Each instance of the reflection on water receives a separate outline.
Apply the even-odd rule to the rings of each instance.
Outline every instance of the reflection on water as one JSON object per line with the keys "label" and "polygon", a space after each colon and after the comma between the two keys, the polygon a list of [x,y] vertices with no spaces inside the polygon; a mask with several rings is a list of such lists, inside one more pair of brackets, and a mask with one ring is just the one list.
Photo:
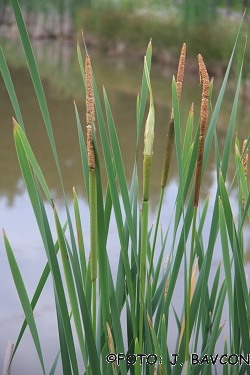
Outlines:
{"label": "reflection on water", "polygon": [[[33,45],[43,81],[44,88],[51,117],[63,175],[65,178],[66,192],[71,195],[71,190],[73,185],[79,190],[80,194],[84,194],[77,134],[73,100],[75,100],[81,117],[83,128],[85,124],[85,98],[84,89],[76,56],[76,50],[74,45],[63,42],[37,42]],[[136,128],[136,116],[135,111],[136,97],[140,89],[142,70],[142,63],[132,64],[132,62],[114,61],[90,52],[95,75],[101,94],[102,84],[106,88],[111,106],[118,134],[128,181],[131,176],[134,160]],[[49,186],[53,193],[55,199],[63,199],[48,139],[29,74],[25,67],[25,61],[19,41],[13,41],[14,45],[7,45],[4,49],[6,56],[10,58],[11,75],[14,82],[22,113],[28,138],[34,149]],[[167,130],[171,108],[171,83],[172,75],[176,73],[167,69],[163,72],[152,66],[152,81],[156,110],[156,116],[153,171],[151,191],[153,196],[159,194],[159,184]],[[1,176],[6,176],[1,182],[0,189],[1,197],[6,197],[8,204],[12,204],[16,194],[21,193],[19,181],[21,177],[13,144],[12,127],[12,117],[14,113],[5,88],[1,78],[0,87],[1,111],[1,128],[0,153],[1,159],[0,170]],[[196,130],[199,114],[201,90],[197,71],[197,77],[185,77],[181,105],[181,122],[184,133],[187,116],[192,102],[194,102],[195,121],[194,128]],[[219,146],[223,147],[231,109],[235,84],[231,82],[218,122],[218,136]],[[246,110],[249,106],[241,102],[238,120],[238,134],[241,140],[248,136],[248,114]],[[210,155],[203,185],[204,197],[209,191],[213,183],[214,155]],[[177,173],[174,159],[170,173],[170,179],[177,181]],[[215,81],[215,85],[213,97],[215,103],[220,83]],[[229,172],[229,178],[233,178],[234,164]]]}
{"label": "reflection on water", "polygon": [[[76,57],[76,47],[70,43],[52,42],[35,42],[34,48],[41,74],[50,114],[67,196],[71,203],[73,185],[78,193],[84,224],[84,231],[88,242],[88,228],[87,224],[88,210],[85,200],[85,192],[77,134],[73,100],[76,100],[83,127],[85,127],[85,102],[84,89]],[[15,252],[30,295],[34,292],[34,288],[45,263],[45,256],[18,164],[14,144],[12,130],[12,117],[14,113],[3,82],[0,77],[0,111],[1,115],[0,128],[0,199],[1,227],[4,227]],[[140,89],[143,61],[139,64],[122,61],[115,61],[99,56],[93,50],[91,54],[94,73],[101,93],[103,83],[108,94],[120,143],[128,184],[131,177],[134,159],[136,128],[136,118],[135,111],[137,94]],[[63,208],[63,197],[50,146],[30,78],[19,42],[3,45],[3,49],[9,61],[12,76],[22,112],[28,138],[43,172],[62,220],[66,218]],[[160,187],[161,171],[165,147],[167,127],[171,110],[171,81],[174,71],[160,71],[152,66],[152,83],[155,101],[156,118],[153,168],[152,171],[150,224],[155,219]],[[3,242],[0,241],[0,298],[4,306],[0,313],[0,371],[2,367],[2,357],[7,339],[15,340],[23,316],[7,263]],[[53,309],[54,303],[51,294],[51,284],[48,285],[37,309],[38,319],[42,331],[46,332],[46,336],[42,338],[42,344],[50,340],[56,354],[57,347],[56,330],[50,328],[56,326]],[[199,113],[201,90],[198,77],[185,77],[183,91],[181,121],[183,134],[190,106],[194,101],[195,115],[194,127],[196,130]],[[171,165],[168,185],[164,199],[161,221],[165,232],[173,209],[178,180],[175,156]],[[219,148],[223,148],[235,88],[235,84],[231,83],[224,102],[218,124]],[[202,199],[210,192],[212,203],[215,195],[215,155],[211,151],[202,186]],[[240,106],[240,113],[237,119],[237,129],[241,141],[248,136],[248,107],[242,102]],[[108,251],[112,252],[112,261],[115,267],[119,254],[119,244],[113,219]],[[27,361],[32,367],[31,358],[36,357],[28,332],[22,348],[29,344],[30,357],[24,361],[20,353],[17,362],[27,373]],[[228,175],[231,182],[235,171],[233,154]],[[103,183],[107,184],[104,171],[103,158],[100,157]],[[217,98],[219,84],[215,81],[213,104]],[[214,260],[216,268],[221,255],[219,248]],[[139,162],[141,166],[143,149],[141,143]],[[233,208],[238,206],[236,196],[232,203]],[[208,211],[208,227],[212,212]],[[142,166],[139,170],[139,180],[142,175]],[[17,369],[13,374],[22,374]]]}

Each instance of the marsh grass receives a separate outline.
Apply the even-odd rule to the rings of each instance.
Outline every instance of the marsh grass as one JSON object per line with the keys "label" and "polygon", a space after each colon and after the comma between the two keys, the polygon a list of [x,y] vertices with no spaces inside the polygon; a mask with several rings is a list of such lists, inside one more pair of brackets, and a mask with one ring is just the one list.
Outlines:
{"label": "marsh grass", "polygon": [[[191,58],[195,59],[199,52],[202,55],[206,62],[207,67],[210,71],[214,70],[214,74],[224,74],[226,69],[228,58],[231,52],[231,47],[234,42],[238,27],[238,20],[224,18],[219,16],[210,21],[202,20],[198,21],[192,27],[182,23],[181,12],[168,10],[162,12],[163,15],[159,16],[158,12],[150,11],[146,11],[142,12],[138,11],[128,12],[122,8],[80,10],[76,15],[75,24],[77,29],[83,28],[84,35],[95,37],[102,43],[97,44],[105,51],[109,50],[113,45],[114,50],[117,43],[124,43],[127,51],[136,56],[137,50],[141,51],[148,40],[152,38],[156,55],[153,59],[161,61],[164,60],[164,51],[169,54],[176,65],[178,64],[179,50],[179,46],[183,44],[183,40],[189,47],[189,61],[186,63],[193,66],[194,62]],[[244,48],[244,40],[239,40],[240,51]],[[248,36],[249,31],[246,23],[242,27]],[[246,56],[248,59],[248,53],[246,50]],[[215,63],[219,63],[216,68]]]}
{"label": "marsh grass", "polygon": [[[244,269],[244,221],[249,218],[250,197],[246,177],[247,150],[250,140],[249,136],[241,153],[237,137],[235,141],[235,177],[239,199],[237,225],[230,204],[231,187],[227,188],[227,170],[234,137],[234,129],[242,76],[243,62],[241,64],[223,153],[219,153],[216,125],[235,51],[238,34],[216,104],[211,109],[212,87],[204,67],[202,57],[199,55],[199,68],[203,84],[203,90],[200,121],[198,125],[193,122],[194,107],[191,103],[185,134],[181,134],[180,101],[180,74],[172,82],[172,103],[173,111],[170,122],[174,124],[174,150],[177,161],[179,185],[176,193],[174,210],[169,215],[169,222],[163,225],[157,242],[153,241],[153,226],[149,227],[148,214],[150,199],[150,174],[154,143],[154,99],[150,79],[152,44],[148,45],[144,62],[141,90],[136,103],[136,134],[134,156],[135,161],[130,187],[127,183],[119,143],[106,89],[99,93],[85,45],[84,59],[79,42],[77,46],[77,54],[87,100],[87,136],[75,104],[76,124],[78,135],[87,200],[90,210],[90,225],[91,249],[86,248],[82,229],[84,225],[78,205],[77,193],[72,184],[74,208],[74,216],[70,215],[51,122],[38,70],[18,2],[13,0],[12,5],[28,65],[54,157],[63,193],[67,222],[62,224],[57,213],[57,202],[52,200],[49,187],[37,162],[35,154],[29,144],[15,91],[2,49],[0,49],[0,69],[15,112],[13,123],[14,140],[18,159],[48,260],[32,300],[28,296],[7,234],[3,229],[3,236],[10,267],[26,318],[16,342],[14,357],[27,325],[30,330],[44,375],[45,365],[36,322],[33,313],[49,274],[52,276],[58,325],[59,351],[49,373],[54,374],[60,356],[64,375],[79,374],[79,362],[84,365],[85,375],[116,374],[126,375],[154,374],[210,374],[217,368],[205,360],[198,366],[191,366],[190,353],[199,353],[199,360],[215,353],[217,342],[224,328],[222,313],[227,299],[229,340],[224,345],[225,353],[237,353],[247,359],[249,350],[250,306],[249,291]],[[215,152],[216,164],[217,191],[213,203],[208,196],[203,205],[198,205],[200,187],[210,152]],[[107,246],[112,212],[115,218],[120,245],[116,277],[112,276]],[[138,178],[138,153],[141,136],[144,132],[143,195],[142,203],[138,202],[140,182]],[[223,374],[250,374],[249,366],[243,361],[233,366],[223,365]],[[217,237],[221,242],[223,260],[212,277],[211,268]],[[45,207],[47,201],[53,210],[56,232],[56,241],[54,243]],[[174,333],[176,340],[177,366],[172,366],[170,361],[174,360],[168,345],[169,337]],[[108,183],[105,191],[102,184],[100,169],[100,157],[104,158]],[[204,240],[204,223],[207,218],[208,206],[213,212],[207,241]],[[183,266],[184,272],[183,294],[175,289]],[[175,308],[173,297],[177,292],[183,302],[180,312]],[[114,353],[130,354],[130,360],[117,362]],[[162,185],[159,180],[159,218],[161,211],[161,193],[167,183],[167,178]],[[144,358],[142,367],[139,360],[142,353],[154,355],[148,361]],[[157,258],[153,256],[155,243],[159,246]],[[212,113],[206,129],[207,115],[204,108]],[[224,268],[224,277],[220,283],[221,268]],[[96,139],[96,132],[100,134],[100,146]],[[145,132],[143,121],[147,113]],[[241,204],[244,192],[244,210]],[[63,267],[59,268],[59,256]],[[148,94],[150,102],[148,109],[147,100]],[[168,231],[171,224],[174,232]],[[105,101],[102,107],[100,97]],[[199,170],[195,177],[196,165]],[[75,355],[80,348],[80,356]],[[170,246],[165,246],[168,239]]]}

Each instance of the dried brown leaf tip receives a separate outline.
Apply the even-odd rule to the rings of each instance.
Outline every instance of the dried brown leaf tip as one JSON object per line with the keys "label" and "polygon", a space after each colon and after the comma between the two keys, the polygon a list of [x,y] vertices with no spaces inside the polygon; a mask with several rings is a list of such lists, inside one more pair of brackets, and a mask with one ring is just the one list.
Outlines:
{"label": "dried brown leaf tip", "polygon": [[190,109],[190,113],[193,114],[194,112],[194,103],[192,102]]}
{"label": "dried brown leaf tip", "polygon": [[94,169],[95,169],[95,160],[94,149],[92,133],[92,123],[94,126],[94,130],[95,128],[95,111],[94,106],[95,108],[94,95],[92,79],[92,74],[91,61],[89,56],[87,54],[85,61],[85,68],[86,90],[86,111],[87,133],[87,146],[88,162],[89,168]]}
{"label": "dried brown leaf tip", "polygon": [[149,314],[147,314],[148,323],[150,328],[152,329],[153,327],[152,321],[151,320]]}
{"label": "dried brown leaf tip", "polygon": [[18,124],[14,117],[12,117],[13,125],[14,130],[15,128]]}
{"label": "dried brown leaf tip", "polygon": [[[249,149],[247,148],[244,155],[242,159],[242,162],[243,164],[245,177],[247,178],[248,168],[248,157]],[[247,139],[245,139],[243,143],[242,149],[242,153],[243,152],[245,148],[247,143]]]}
{"label": "dried brown leaf tip", "polygon": [[114,351],[113,339],[110,327],[108,323],[106,321],[106,326],[108,334],[108,338],[109,348],[111,352],[115,352]]}
{"label": "dried brown leaf tip", "polygon": [[201,115],[200,132],[200,136],[204,136],[206,132],[207,121],[208,117],[209,99],[209,77],[206,68],[205,64],[201,55],[199,53],[198,58],[199,69],[200,79],[200,83],[201,81],[203,86],[202,93],[202,97],[200,115]]}
{"label": "dried brown leaf tip", "polygon": [[[115,353],[113,341],[113,339],[110,327],[108,323],[109,322],[106,322],[106,326],[108,334],[108,341],[110,353]],[[116,364],[114,361],[113,366],[115,373],[116,371]]]}

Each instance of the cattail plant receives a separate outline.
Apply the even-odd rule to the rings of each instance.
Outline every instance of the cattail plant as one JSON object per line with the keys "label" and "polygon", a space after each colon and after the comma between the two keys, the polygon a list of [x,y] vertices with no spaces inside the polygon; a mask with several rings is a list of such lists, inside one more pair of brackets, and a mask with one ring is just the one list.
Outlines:
{"label": "cattail plant", "polygon": [[[161,181],[161,188],[160,199],[157,218],[152,249],[152,254],[150,262],[149,275],[150,276],[152,271],[152,267],[155,247],[158,229],[161,209],[162,206],[164,190],[167,182],[170,165],[175,136],[174,127],[174,113],[172,107],[168,132],[165,152],[162,172]],[[181,96],[182,86],[183,82],[185,65],[186,55],[186,44],[184,43],[182,47],[179,62],[177,73],[177,79],[176,83],[178,102],[180,102]]]}
{"label": "cattail plant", "polygon": [[145,127],[144,140],[144,148],[143,171],[143,189],[142,208],[141,241],[140,264],[140,298],[139,296],[140,304],[139,327],[139,345],[142,351],[143,321],[143,315],[144,303],[145,291],[146,269],[147,240],[148,230],[148,213],[149,209],[148,204],[149,199],[150,183],[151,169],[152,165],[153,149],[154,134],[155,116],[154,104],[152,91],[149,74],[146,58],[145,57],[144,64],[144,69],[147,81],[150,97],[150,105]]}
{"label": "cattail plant", "polygon": [[192,269],[194,257],[194,245],[196,221],[197,211],[199,199],[200,188],[202,168],[202,164],[204,149],[204,144],[207,125],[208,116],[209,108],[209,91],[210,85],[209,78],[205,64],[201,55],[199,53],[198,57],[198,61],[200,78],[200,84],[202,81],[202,96],[200,112],[200,134],[198,144],[198,152],[196,166],[196,177],[195,181],[194,202],[193,225],[191,242],[191,246],[189,266],[188,280],[187,289],[186,310],[185,319],[186,332],[185,353],[185,360],[187,361],[189,357],[189,345],[190,323],[190,301],[192,290]]}
{"label": "cattail plant", "polygon": [[95,159],[94,145],[92,132],[95,131],[95,120],[94,97],[92,79],[91,62],[89,57],[87,54],[85,62],[86,88],[86,111],[87,133],[87,151],[89,171],[89,188],[90,211],[90,237],[91,249],[90,253],[91,259],[91,277],[92,281],[95,281],[97,276],[97,203],[96,182]]}
{"label": "cattail plant", "polygon": [[95,109],[93,85],[92,78],[92,74],[91,61],[89,55],[87,55],[85,61],[85,68],[86,90],[86,111],[87,133],[87,152],[89,171],[89,198],[90,220],[90,256],[91,278],[93,285],[93,330],[95,333],[96,317],[96,283],[95,283],[97,276],[97,254],[98,250],[97,229],[97,193],[96,170],[95,155],[93,137],[93,133],[95,130]]}
{"label": "cattail plant", "polygon": [[[166,185],[168,177],[169,169],[171,160],[172,152],[174,141],[174,113],[172,108],[172,110],[170,120],[166,146],[164,158],[164,162],[162,172],[161,183],[161,187],[164,189]],[[183,82],[185,65],[186,55],[186,44],[184,43],[182,47],[179,62],[177,74],[177,79],[176,83],[178,102],[180,103],[182,87]]]}
{"label": "cattail plant", "polygon": [[194,196],[194,208],[197,208],[198,206],[200,187],[202,164],[205,137],[208,117],[209,105],[209,77],[202,57],[199,53],[198,58],[200,78],[200,82],[201,80],[203,85],[202,96],[200,114],[200,134],[198,146],[198,153],[196,169],[195,191]]}
{"label": "cattail plant", "polygon": [[[30,302],[10,243],[3,229],[3,237],[12,274],[26,318],[21,329],[14,352],[19,345],[28,323],[44,375],[45,367],[36,323],[33,312],[50,272],[53,280],[58,324],[60,352],[53,363],[50,373],[54,373],[57,360],[61,356],[63,375],[86,373],[95,375],[108,374],[173,374],[214,373],[211,363],[203,362],[204,366],[190,366],[189,357],[190,349],[198,353],[215,353],[215,346],[222,329],[221,320],[225,299],[228,294],[230,345],[224,347],[224,352],[248,354],[250,348],[249,327],[250,306],[249,301],[249,289],[244,273],[244,253],[243,226],[249,201],[246,183],[247,143],[243,145],[245,155],[241,163],[238,142],[236,157],[240,191],[238,202],[241,209],[241,187],[245,194],[246,206],[237,219],[237,229],[229,199],[229,193],[225,185],[242,74],[241,66],[234,103],[225,142],[225,152],[220,155],[216,144],[215,151],[216,157],[217,189],[210,228],[204,228],[209,204],[209,197],[205,202],[196,231],[196,219],[202,173],[210,151],[213,136],[216,140],[216,125],[233,58],[234,48],[212,117],[205,147],[205,141],[211,84],[202,57],[198,57],[200,77],[203,85],[200,120],[199,139],[192,144],[193,104],[189,114],[183,148],[181,144],[178,101],[180,101],[186,51],[185,43],[182,48],[176,83],[173,79],[173,103],[161,182],[161,193],[153,242],[151,247],[151,231],[148,227],[150,184],[153,150],[155,116],[154,103],[150,79],[151,41],[144,64],[141,95],[137,100],[137,145],[146,106],[146,99],[149,91],[150,102],[144,137],[142,220],[138,220],[138,207],[139,183],[137,173],[137,147],[135,166],[130,188],[128,188],[117,135],[106,91],[103,92],[107,124],[105,120],[102,106],[92,73],[90,58],[87,53],[85,67],[78,47],[78,58],[86,89],[87,148],[85,144],[77,108],[76,117],[84,178],[89,187],[87,195],[90,212],[90,259],[87,265],[77,197],[73,188],[73,194],[76,228],[76,234],[72,229],[71,214],[67,215],[67,223],[62,227],[48,187],[22,127],[14,121],[14,139],[20,166],[35,215],[48,261]],[[153,256],[164,188],[167,181],[174,140],[176,137],[176,151],[180,183],[176,196],[176,205],[171,216],[169,224],[174,221],[174,231],[161,232],[161,249],[156,268],[153,263]],[[51,124],[42,87],[26,29],[16,0],[11,0],[29,67],[56,161],[58,160]],[[120,242],[120,250],[116,281],[114,281],[109,254],[107,250],[112,209],[114,214]],[[107,361],[108,354],[121,353],[128,355],[133,352],[137,355],[144,353],[153,353],[162,359],[152,367],[138,361],[134,364],[123,361],[116,365]],[[0,68],[20,125],[22,121],[11,78],[0,47]],[[108,183],[106,197],[99,177],[99,168],[95,132],[95,117],[99,129]],[[211,268],[218,232],[220,230],[225,278],[221,281],[219,264],[214,278]],[[52,205],[55,217],[57,238],[54,242],[41,191]],[[184,263],[184,301],[180,314],[173,298],[180,295],[177,283]],[[178,351],[178,366],[171,366],[168,338],[176,337],[175,347]],[[247,374],[247,365],[237,363],[232,373]],[[162,269],[162,260],[167,245],[169,255],[163,275],[159,276]],[[194,196],[187,192],[192,183],[196,165],[196,179],[194,183]],[[61,254],[65,284],[57,255],[59,249]],[[65,231],[68,224],[72,241],[66,240]],[[96,317],[97,286],[99,290],[98,321]],[[186,252],[191,232],[191,247],[189,260]],[[206,249],[203,234],[205,230],[209,236]],[[84,369],[78,369],[78,356]],[[116,184],[116,176],[120,187],[121,199]],[[173,306],[176,331],[171,312]],[[68,292],[69,304],[66,297],[65,286]],[[196,161],[196,149],[198,143],[198,156]],[[147,256],[149,260],[149,272],[147,268]],[[98,194],[98,217],[97,212],[97,190]],[[97,267],[99,263],[99,270],[97,279]],[[226,375],[229,368],[224,367]]]}

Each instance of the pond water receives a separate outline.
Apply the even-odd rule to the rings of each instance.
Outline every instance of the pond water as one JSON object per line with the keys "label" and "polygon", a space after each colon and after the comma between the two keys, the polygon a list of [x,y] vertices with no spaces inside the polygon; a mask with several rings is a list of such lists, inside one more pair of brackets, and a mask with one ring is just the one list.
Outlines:
{"label": "pond water", "polygon": [[[70,208],[72,213],[72,186],[76,188],[79,199],[87,250],[89,247],[88,209],[86,201],[77,134],[73,100],[76,101],[83,126],[85,126],[85,96],[76,56],[76,46],[69,43],[55,41],[34,43],[34,50],[42,77],[46,97],[51,116],[58,153]],[[46,261],[45,254],[19,167],[14,145],[12,127],[12,117],[14,113],[4,83],[0,77],[0,203],[0,224],[5,230],[16,256],[29,296],[32,296]],[[140,89],[143,61],[137,63],[120,59],[114,60],[90,51],[93,68],[100,92],[103,84],[108,94],[120,143],[128,184],[131,178],[134,160],[136,126],[135,118],[136,96]],[[3,49],[6,56],[21,108],[28,137],[45,177],[58,211],[62,223],[66,218],[62,192],[42,118],[37,103],[34,91],[19,41],[3,42]],[[167,128],[171,110],[171,80],[176,71],[172,68],[155,67],[153,62],[152,71],[152,83],[155,101],[156,116],[154,154],[151,189],[149,225],[155,220],[160,188],[161,171],[165,147]],[[23,319],[23,312],[17,295],[8,264],[3,239],[0,243],[0,372],[2,368],[4,352],[7,340],[15,342]],[[37,321],[47,368],[50,368],[58,350],[57,329],[51,280],[49,280],[35,311]],[[27,329],[12,367],[12,375],[21,375],[29,373],[42,374],[30,335]],[[191,103],[194,102],[196,128],[199,114],[201,89],[197,71],[197,77],[185,76],[182,98],[182,117],[183,133]],[[178,181],[177,169],[174,155],[164,199],[161,220],[163,231],[167,229],[174,202]],[[232,81],[229,85],[218,122],[219,146],[223,148],[236,83]],[[211,151],[201,190],[201,205],[209,192],[212,204],[215,196],[215,156]],[[119,244],[114,218],[112,223],[108,247],[112,266],[115,273],[119,256]],[[248,136],[249,131],[247,106],[242,100],[237,121],[237,131],[241,141]],[[212,274],[215,272],[221,257],[220,242],[214,255]],[[234,174],[234,157],[232,153],[228,176],[231,181]],[[214,104],[221,84],[215,80]],[[232,208],[237,207],[237,198],[233,191],[232,198]],[[208,215],[208,228],[205,233],[209,234],[209,223],[213,212],[209,208]],[[53,216],[49,206],[46,206],[53,227]],[[181,273],[177,288],[182,288],[183,275]],[[246,230],[246,245],[250,232],[248,226]],[[139,179],[142,175],[142,167],[139,171]],[[178,310],[178,297],[175,301]],[[142,143],[140,161],[142,161]],[[105,173],[102,178],[105,184]],[[60,366],[56,373],[60,374]]]}

